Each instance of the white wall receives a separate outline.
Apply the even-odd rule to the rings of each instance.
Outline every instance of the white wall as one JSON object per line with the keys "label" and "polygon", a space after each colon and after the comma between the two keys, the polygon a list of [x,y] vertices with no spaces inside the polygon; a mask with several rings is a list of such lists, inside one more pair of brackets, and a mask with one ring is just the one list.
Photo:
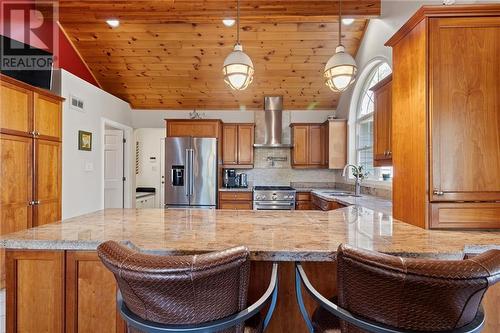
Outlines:
{"label": "white wall", "polygon": [[142,128],[134,130],[135,141],[139,143],[139,161],[138,170],[139,172],[136,176],[136,187],[153,187],[156,189],[155,202],[155,207],[159,207],[160,197],[161,171],[161,167],[163,167],[163,163],[160,159],[161,153],[161,141],[165,136],[165,128]]}
{"label": "white wall", "polygon": [[[73,75],[61,69],[58,79],[61,91],[59,93],[66,99],[63,105],[63,145],[62,154],[63,162],[62,185],[62,215],[64,219],[95,211],[103,208],[103,154],[102,139],[104,126],[103,118],[128,126],[132,126],[131,111],[129,104]],[[78,151],[78,130],[92,132],[92,151]],[[70,108],[69,104],[71,94],[85,101],[85,112],[79,112]],[[130,177],[129,187],[133,188],[134,177]]]}
{"label": "white wall", "polygon": [[[134,128],[165,128],[165,119],[188,119],[190,111],[184,110],[148,110],[132,109],[132,123]],[[203,118],[210,119],[220,119],[224,122],[233,123],[246,123],[255,121],[254,112],[261,112],[259,111],[250,111],[228,110],[219,111],[213,110],[198,110],[199,113],[203,115]],[[335,110],[292,110],[283,112],[283,119],[290,119],[290,122],[320,122],[326,120],[328,116],[332,114]]]}

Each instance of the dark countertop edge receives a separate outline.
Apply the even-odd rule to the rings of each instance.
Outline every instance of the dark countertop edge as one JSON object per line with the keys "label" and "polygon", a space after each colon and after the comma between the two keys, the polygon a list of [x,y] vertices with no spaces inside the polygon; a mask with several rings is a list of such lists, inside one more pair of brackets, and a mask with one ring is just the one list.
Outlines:
{"label": "dark countertop edge", "polygon": [[[4,248],[7,250],[32,250],[55,251],[95,251],[102,241],[92,241],[78,240],[74,241],[48,240],[0,240],[0,248]],[[323,251],[291,251],[287,250],[281,251],[266,251],[258,250],[254,251],[250,250],[250,259],[253,261],[267,261],[290,262],[300,261],[311,262],[328,262],[335,261],[336,257],[336,252]],[[433,252],[382,252],[387,254],[409,258],[439,259],[448,260],[461,260],[465,254],[477,254],[493,248],[500,249],[500,245],[466,245],[462,251],[437,253]],[[127,244],[144,253],[170,255],[188,255],[212,252],[212,250],[202,251],[192,251],[161,249],[155,250],[142,249],[134,245],[129,241],[121,241],[121,243]],[[29,247],[22,245],[29,241]]]}

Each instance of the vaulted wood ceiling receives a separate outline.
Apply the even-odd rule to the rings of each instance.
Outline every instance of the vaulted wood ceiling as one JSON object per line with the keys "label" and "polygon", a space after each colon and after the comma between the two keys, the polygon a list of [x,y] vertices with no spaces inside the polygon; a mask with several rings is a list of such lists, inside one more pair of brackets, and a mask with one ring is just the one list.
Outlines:
{"label": "vaulted wood ceiling", "polygon": [[[277,1],[259,0],[241,1],[241,39],[245,52],[252,58],[255,68],[254,82],[244,92],[233,91],[224,83],[221,70],[224,59],[231,51],[236,39],[236,27],[224,27],[221,20],[226,17],[234,17],[236,1],[220,0],[112,1],[78,1],[60,0],[60,22],[102,87],[111,93],[130,102],[134,108],[155,109],[261,109],[263,96],[273,94],[284,95],[285,109],[329,109],[337,107],[339,96],[328,89],[323,82],[322,73],[325,63],[334,52],[338,41],[338,1],[281,0]],[[352,55],[356,54],[369,18],[378,16],[380,12],[380,0],[368,0],[362,1],[344,0],[342,6],[345,17],[357,18],[352,25],[343,26],[343,43]],[[109,18],[120,18],[121,26],[111,30],[104,21]]]}

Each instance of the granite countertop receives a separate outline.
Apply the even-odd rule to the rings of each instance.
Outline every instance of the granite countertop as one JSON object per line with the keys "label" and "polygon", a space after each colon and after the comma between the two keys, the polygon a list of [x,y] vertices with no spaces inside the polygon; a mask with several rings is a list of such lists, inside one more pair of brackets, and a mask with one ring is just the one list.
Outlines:
{"label": "granite countertop", "polygon": [[481,252],[490,248],[500,248],[500,231],[432,231],[421,229],[393,219],[391,215],[358,206],[350,206],[329,212],[315,211],[242,211],[187,209],[109,209],[66,220],[61,223],[49,224],[3,236],[0,240],[0,247],[15,249],[80,250],[94,250],[104,240],[114,240],[132,244],[141,250],[175,254],[203,253],[240,245],[249,247],[252,260],[301,261],[332,261],[340,243],[387,253],[415,257],[461,258],[464,253]]}
{"label": "granite countertop", "polygon": [[253,191],[253,187],[249,187],[251,186],[244,188],[225,188],[223,187],[219,188],[219,191],[224,192],[251,192]]}
{"label": "granite countertop", "polygon": [[[332,192],[333,189],[314,189],[310,192],[316,195],[321,198],[328,201],[334,201],[347,206],[353,205],[368,208],[388,215],[392,215],[392,202],[389,200],[374,196],[362,194],[360,197],[350,196],[332,196],[327,194],[326,192]],[[335,189],[334,191],[343,192],[347,192],[341,190]]]}

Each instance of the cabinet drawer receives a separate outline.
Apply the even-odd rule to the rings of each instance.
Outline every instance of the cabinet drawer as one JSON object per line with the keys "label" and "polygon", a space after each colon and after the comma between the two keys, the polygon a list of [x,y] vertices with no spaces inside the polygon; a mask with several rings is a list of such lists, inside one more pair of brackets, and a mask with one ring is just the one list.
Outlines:
{"label": "cabinet drawer", "polygon": [[500,203],[434,203],[430,205],[430,228],[446,228],[469,229],[487,229],[500,228]]}
{"label": "cabinet drawer", "polygon": [[298,210],[312,210],[311,202],[309,201],[298,201],[297,200],[295,209]]}
{"label": "cabinet drawer", "polygon": [[309,201],[311,200],[311,196],[310,192],[297,192],[296,195],[296,201]]}
{"label": "cabinet drawer", "polygon": [[251,210],[253,209],[253,205],[252,201],[220,201],[219,209],[239,210]]}
{"label": "cabinet drawer", "polygon": [[231,192],[221,191],[220,193],[219,191],[220,200],[237,201],[253,201],[252,192]]}

